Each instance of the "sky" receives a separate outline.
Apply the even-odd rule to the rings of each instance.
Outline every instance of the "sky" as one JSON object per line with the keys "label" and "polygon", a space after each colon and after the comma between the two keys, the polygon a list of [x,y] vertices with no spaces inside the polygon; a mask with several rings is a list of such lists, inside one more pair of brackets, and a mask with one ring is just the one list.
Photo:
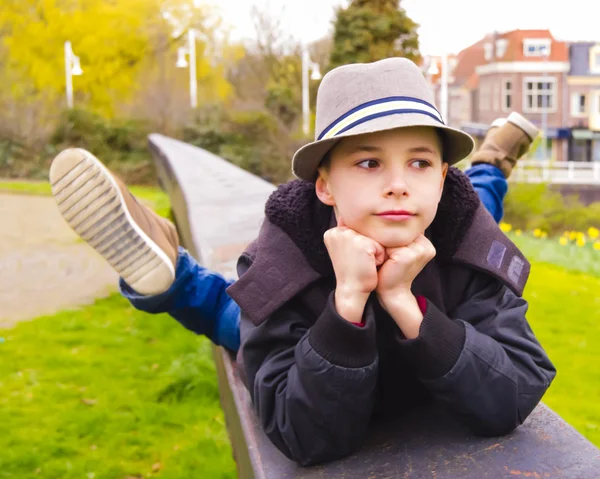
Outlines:
{"label": "sky", "polygon": [[[401,5],[412,19],[420,25],[419,30],[421,53],[427,55],[438,55],[444,53],[456,53],[495,30],[501,32],[516,29],[550,29],[558,40],[600,40],[600,2],[593,0],[500,0],[401,0]],[[265,8],[274,15],[281,15],[282,23],[288,32],[299,40],[309,42],[322,37],[330,30],[335,6],[348,4],[347,0],[214,0],[223,13],[223,18],[232,28],[232,39],[242,39],[254,36],[254,28],[250,18],[251,5]]]}

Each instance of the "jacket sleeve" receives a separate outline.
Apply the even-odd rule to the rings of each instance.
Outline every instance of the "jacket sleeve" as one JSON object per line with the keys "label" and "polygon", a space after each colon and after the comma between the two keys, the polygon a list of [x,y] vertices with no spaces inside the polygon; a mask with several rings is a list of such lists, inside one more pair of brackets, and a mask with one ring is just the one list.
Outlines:
{"label": "jacket sleeve", "polygon": [[[289,458],[303,466],[337,459],[353,452],[360,444],[365,434],[373,407],[378,369],[374,316],[370,308],[366,308],[363,327],[352,324],[340,317],[335,310],[332,293],[323,312],[315,321],[298,300],[293,300],[257,327],[242,312],[241,327],[241,357],[251,398],[263,429],[274,445]],[[241,276],[244,268],[237,267]]]}
{"label": "jacket sleeve", "polygon": [[496,436],[505,434],[522,424],[540,401],[556,374],[555,368],[536,339],[525,317],[528,306],[524,299],[515,295],[505,286],[489,276],[476,273],[470,283],[462,301],[448,317],[428,300],[418,338],[412,340],[398,339],[404,354],[415,366],[421,382],[462,422],[476,434]]}

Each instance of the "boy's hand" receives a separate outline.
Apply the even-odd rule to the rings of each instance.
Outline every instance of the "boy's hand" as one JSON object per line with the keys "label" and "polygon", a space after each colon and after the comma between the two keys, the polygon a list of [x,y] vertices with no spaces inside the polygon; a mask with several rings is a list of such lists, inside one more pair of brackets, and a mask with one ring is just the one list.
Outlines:
{"label": "boy's hand", "polygon": [[415,298],[411,291],[412,282],[430,260],[435,257],[436,251],[433,244],[422,234],[407,246],[386,249],[387,259],[379,270],[377,290],[378,299],[382,305],[394,319],[407,338],[413,338],[418,336],[419,330],[423,317],[419,309]]}
{"label": "boy's hand", "polygon": [[351,322],[359,323],[362,319],[365,305],[371,292],[376,289],[378,282],[378,276],[377,267],[385,261],[385,249],[377,242],[359,234],[347,227],[341,218],[338,221],[338,226],[327,231],[324,236],[324,241],[333,265],[337,284],[335,294],[335,301],[338,314]]}
{"label": "boy's hand", "polygon": [[428,262],[435,257],[436,251],[432,243],[422,234],[407,246],[386,249],[387,259],[381,267],[379,271],[378,278],[377,293],[380,297],[385,298],[400,293],[410,292],[413,280],[422,270]]}

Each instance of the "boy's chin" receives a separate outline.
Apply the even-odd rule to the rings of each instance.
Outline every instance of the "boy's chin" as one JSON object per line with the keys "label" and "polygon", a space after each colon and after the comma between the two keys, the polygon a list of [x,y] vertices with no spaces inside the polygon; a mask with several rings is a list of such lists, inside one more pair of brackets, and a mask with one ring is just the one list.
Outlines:
{"label": "boy's chin", "polygon": [[412,233],[406,232],[402,234],[399,234],[396,232],[388,234],[382,233],[375,233],[370,237],[381,245],[385,248],[395,248],[402,247],[406,246],[414,241],[419,237],[420,233]]}

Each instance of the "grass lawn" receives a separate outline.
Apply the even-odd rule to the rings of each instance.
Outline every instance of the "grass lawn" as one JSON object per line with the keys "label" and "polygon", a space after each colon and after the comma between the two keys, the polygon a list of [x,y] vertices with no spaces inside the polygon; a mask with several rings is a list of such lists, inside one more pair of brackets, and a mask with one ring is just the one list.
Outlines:
{"label": "grass lawn", "polygon": [[540,263],[533,263],[531,276],[524,294],[530,305],[528,318],[536,335],[559,372],[543,401],[595,444],[600,447],[600,359],[600,277],[569,271],[561,267]]}
{"label": "grass lawn", "polygon": [[[168,217],[170,202],[167,194],[159,188],[143,186],[132,186],[128,188],[137,198],[155,210],[160,216]],[[9,180],[4,180],[0,179],[0,193],[29,194],[43,196],[51,196],[51,187],[49,182]]]}
{"label": "grass lawn", "polygon": [[117,479],[151,477],[175,479],[198,477],[215,478],[235,478],[235,468],[220,406],[215,373],[209,342],[188,332],[166,315],[149,315],[136,311],[118,294],[77,311],[69,311],[23,323],[11,330],[0,332],[4,339],[0,346],[0,469],[0,478],[91,479]]}

